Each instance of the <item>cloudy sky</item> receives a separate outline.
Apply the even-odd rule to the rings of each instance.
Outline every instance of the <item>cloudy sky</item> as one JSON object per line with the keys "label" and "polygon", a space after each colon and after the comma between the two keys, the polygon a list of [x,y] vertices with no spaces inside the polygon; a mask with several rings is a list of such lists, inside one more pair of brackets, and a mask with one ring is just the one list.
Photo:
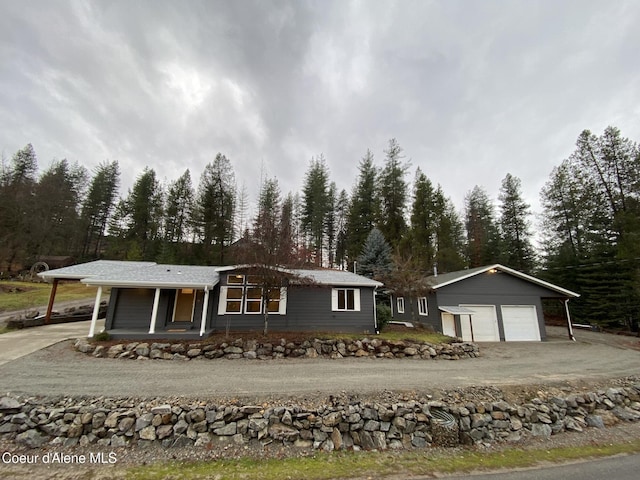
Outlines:
{"label": "cloudy sky", "polygon": [[0,0],[0,150],[7,159],[29,142],[34,145],[42,169],[54,159],[66,158],[92,168],[104,160],[118,160],[123,174],[123,194],[146,165],[155,169],[161,179],[174,180],[188,167],[196,184],[205,165],[220,151],[232,160],[239,185],[244,183],[254,199],[262,169],[279,180],[283,192],[300,189],[310,158],[323,153],[338,188],[352,189],[359,161],[369,148],[381,165],[389,138],[396,137],[412,167],[408,181],[418,165],[461,209],[464,196],[477,183],[495,197],[506,172],[522,178],[525,198],[537,209],[539,191],[554,166],[573,151],[577,136],[585,127],[600,135],[607,125],[617,125],[625,136],[640,141],[640,2],[615,0],[389,1],[269,1]]}

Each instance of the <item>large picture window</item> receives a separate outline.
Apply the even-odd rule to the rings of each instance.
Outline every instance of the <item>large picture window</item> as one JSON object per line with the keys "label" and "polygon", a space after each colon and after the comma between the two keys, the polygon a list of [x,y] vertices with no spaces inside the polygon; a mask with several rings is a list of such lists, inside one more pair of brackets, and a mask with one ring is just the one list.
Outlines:
{"label": "large picture window", "polygon": [[[255,285],[260,285],[260,278],[255,275],[228,274],[227,277],[227,286],[220,286],[220,296],[218,310],[218,315],[235,314],[257,315],[263,313],[263,289]],[[269,289],[267,297],[267,311],[269,314],[286,315],[286,287]]]}
{"label": "large picture window", "polygon": [[360,290],[355,288],[334,288],[332,291],[332,311],[360,311]]}

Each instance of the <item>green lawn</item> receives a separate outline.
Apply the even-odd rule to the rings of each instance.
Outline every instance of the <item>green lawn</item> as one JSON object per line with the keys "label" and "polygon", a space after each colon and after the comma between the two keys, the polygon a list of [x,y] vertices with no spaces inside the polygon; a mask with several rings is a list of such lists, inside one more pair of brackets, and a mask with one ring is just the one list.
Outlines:
{"label": "green lawn", "polygon": [[206,462],[170,462],[130,468],[126,472],[126,478],[137,480],[164,479],[201,479],[208,478],[254,480],[304,479],[315,480],[362,478],[409,477],[417,475],[426,476],[530,467],[551,463],[560,463],[574,460],[640,452],[640,439],[633,442],[618,444],[588,445],[550,449],[529,449],[515,448],[489,452],[472,450],[436,452],[425,450],[418,452],[351,452],[315,453],[309,457],[261,460],[251,459],[221,460]]}
{"label": "green lawn", "polygon": [[[46,283],[38,283],[11,281],[0,281],[0,312],[25,310],[41,306],[47,306],[51,289],[51,285]],[[56,296],[56,303],[65,301],[85,299],[86,298],[89,302],[95,298],[96,288],[87,286],[78,282],[61,282],[58,286]]]}
{"label": "green lawn", "polygon": [[408,340],[418,342],[425,342],[433,344],[452,342],[453,338],[437,333],[431,332],[427,330],[418,328],[408,328],[403,331],[386,331],[384,330],[378,335],[373,334],[368,336],[361,334],[346,334],[342,333],[333,335],[327,335],[333,338],[342,338],[361,339],[365,337],[365,336],[370,339],[377,339],[389,341],[401,341]]}

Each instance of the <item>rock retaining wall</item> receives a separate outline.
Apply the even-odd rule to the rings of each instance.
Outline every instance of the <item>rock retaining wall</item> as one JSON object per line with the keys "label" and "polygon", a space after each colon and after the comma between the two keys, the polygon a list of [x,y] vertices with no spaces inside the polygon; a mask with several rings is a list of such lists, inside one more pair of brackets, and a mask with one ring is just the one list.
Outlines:
{"label": "rock retaining wall", "polygon": [[252,340],[239,339],[223,343],[184,343],[138,342],[120,343],[109,346],[92,343],[82,337],[75,342],[74,347],[80,352],[99,357],[134,359],[147,359],[184,360],[201,358],[206,359],[268,359],[294,357],[298,358],[305,357],[310,358],[325,357],[329,358],[360,357],[397,358],[407,357],[419,359],[441,359],[456,360],[464,358],[474,358],[479,356],[479,347],[471,342],[434,344],[405,341],[388,341],[375,338],[371,339],[365,338],[360,340],[338,339],[316,339],[299,342],[289,342],[283,339],[276,343],[263,343]]}
{"label": "rock retaining wall", "polygon": [[420,400],[395,401],[391,403],[342,400],[330,397],[326,405],[311,408],[300,405],[245,405],[237,403],[216,404],[205,401],[172,400],[166,403],[130,399],[46,398],[0,397],[0,437],[33,448],[45,445],[65,447],[96,445],[116,447],[135,445],[159,444],[166,448],[191,446],[212,448],[232,442],[237,444],[283,442],[286,446],[330,450],[353,449],[405,449],[501,441],[517,441],[527,436],[548,436],[564,431],[580,432],[587,427],[599,428],[621,421],[638,421],[640,417],[640,383],[591,392],[533,399],[523,404],[509,403],[503,400],[491,401],[472,400],[461,397],[455,402]]}

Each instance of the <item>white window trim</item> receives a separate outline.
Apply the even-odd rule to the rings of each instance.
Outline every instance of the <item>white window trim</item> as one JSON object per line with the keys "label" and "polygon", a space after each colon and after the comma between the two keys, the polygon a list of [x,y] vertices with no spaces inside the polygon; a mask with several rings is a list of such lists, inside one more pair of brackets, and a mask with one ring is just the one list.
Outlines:
{"label": "white window trim", "polygon": [[[332,311],[346,312],[359,311],[361,310],[360,293],[360,288],[348,288],[333,288],[331,296],[332,302]],[[338,308],[338,291],[345,291],[345,295],[348,290],[354,291],[354,308],[352,309],[345,308],[343,309]]]}
{"label": "white window trim", "polygon": [[397,297],[396,300],[396,309],[399,314],[404,314],[405,312],[405,310],[404,297]]}
{"label": "white window trim", "polygon": [[[229,286],[221,286],[220,291],[218,309],[218,316],[231,315],[241,315],[245,314],[250,315],[259,314],[256,312],[245,312],[246,306],[246,299],[245,288],[238,285],[233,285]],[[226,311],[227,301],[227,294],[228,288],[243,288],[243,297],[237,300],[241,302],[242,307],[240,312],[230,312]],[[280,287],[280,300],[278,312],[269,312],[269,315],[287,315],[287,287]],[[261,304],[260,315],[263,311],[263,298]]]}
{"label": "white window trim", "polygon": [[[427,297],[419,297],[418,300],[418,309],[419,315],[424,316],[428,316],[428,304]],[[424,300],[424,309],[420,308],[422,307],[422,303]]]}

